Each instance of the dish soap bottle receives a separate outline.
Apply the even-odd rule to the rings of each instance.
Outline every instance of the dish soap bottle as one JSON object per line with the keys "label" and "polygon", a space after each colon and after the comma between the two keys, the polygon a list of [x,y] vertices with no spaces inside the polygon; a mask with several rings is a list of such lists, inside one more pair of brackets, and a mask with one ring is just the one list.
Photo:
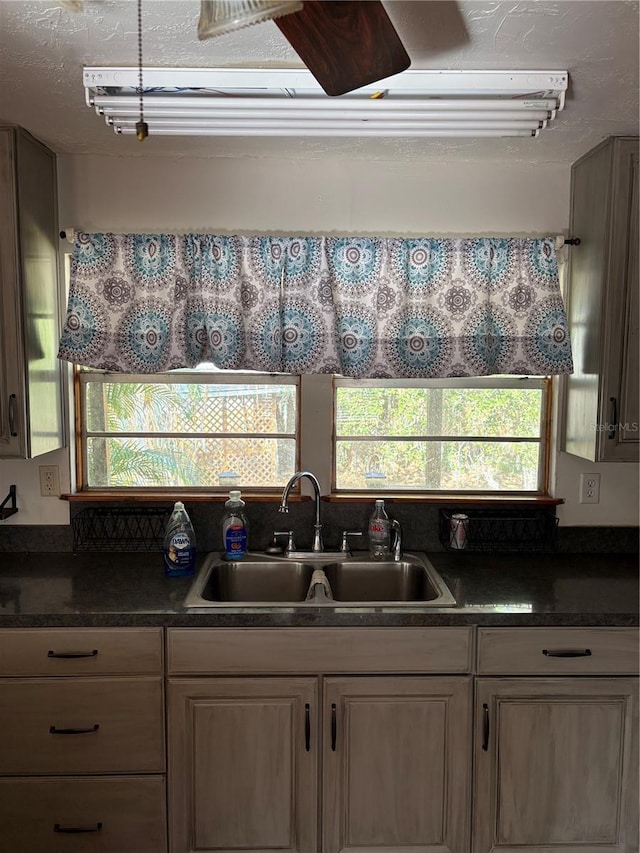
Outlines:
{"label": "dish soap bottle", "polygon": [[164,552],[165,574],[169,577],[176,577],[194,574],[196,553],[194,530],[183,503],[179,501],[175,503],[173,511],[167,525],[164,542]]}
{"label": "dish soap bottle", "polygon": [[384,500],[378,498],[375,503],[375,507],[369,521],[368,531],[369,543],[369,552],[371,559],[382,560],[389,558],[390,548],[390,521],[384,507]]}
{"label": "dish soap bottle", "polygon": [[230,560],[241,560],[245,558],[248,548],[248,521],[244,511],[245,504],[241,497],[241,491],[232,489],[229,493],[229,499],[225,504],[225,511],[222,522],[223,546],[226,558]]}

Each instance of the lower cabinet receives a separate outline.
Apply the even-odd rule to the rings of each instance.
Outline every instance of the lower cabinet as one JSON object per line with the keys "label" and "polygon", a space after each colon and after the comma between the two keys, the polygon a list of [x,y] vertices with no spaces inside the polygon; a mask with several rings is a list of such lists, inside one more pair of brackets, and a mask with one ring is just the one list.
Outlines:
{"label": "lower cabinet", "polygon": [[554,678],[479,678],[476,683],[476,726],[474,820],[472,853],[638,853],[638,679]]}
{"label": "lower cabinet", "polygon": [[346,849],[382,853],[411,849],[412,853],[463,853],[468,849],[471,736],[471,679],[467,677],[345,677],[324,678],[304,677],[177,678],[168,680],[170,773],[171,853],[283,850],[288,851],[337,853]]}
{"label": "lower cabinet", "polygon": [[[638,631],[624,628],[449,628],[171,628],[167,633],[165,683],[160,629],[21,629],[0,632],[0,850],[24,853],[166,853],[167,807],[171,853],[546,853],[638,853]],[[165,697],[167,702],[168,791],[165,787]]]}
{"label": "lower cabinet", "polygon": [[460,852],[467,849],[468,835],[471,739],[471,679],[462,677],[368,677],[326,678],[323,687],[323,794],[322,807],[323,851],[330,853],[347,850],[370,851],[381,853],[409,850],[413,853]]}
{"label": "lower cabinet", "polygon": [[60,628],[0,630],[0,850],[9,853],[166,853],[165,735],[162,630],[157,628],[105,629]]}
{"label": "lower cabinet", "polygon": [[168,686],[169,752],[169,810],[171,817],[171,851],[228,851],[247,850],[316,851],[318,742],[317,680],[312,678],[202,678],[170,681]]}
{"label": "lower cabinet", "polygon": [[639,649],[637,628],[524,627],[520,628],[478,628],[477,635],[476,693],[474,730],[475,778],[473,813],[472,853],[638,853],[638,683]]}

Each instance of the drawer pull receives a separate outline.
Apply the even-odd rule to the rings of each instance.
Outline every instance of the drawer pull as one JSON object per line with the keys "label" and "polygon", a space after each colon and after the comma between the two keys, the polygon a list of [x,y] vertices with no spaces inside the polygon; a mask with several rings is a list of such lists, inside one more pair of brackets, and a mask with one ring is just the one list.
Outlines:
{"label": "drawer pull", "polygon": [[336,751],[337,735],[337,723],[336,704],[332,702],[331,709],[331,750],[335,752]]}
{"label": "drawer pull", "polygon": [[542,654],[546,656],[553,657],[575,658],[576,657],[587,657],[592,655],[591,649],[585,649],[543,649]]}
{"label": "drawer pull", "polygon": [[87,728],[58,728],[55,726],[50,726],[49,733],[63,735],[72,735],[93,733],[99,731],[99,724],[95,724],[91,727]]}
{"label": "drawer pull", "polygon": [[309,703],[305,703],[305,749],[308,753],[310,750],[311,729],[310,718],[310,707]]}
{"label": "drawer pull", "polygon": [[483,734],[482,751],[488,751],[490,730],[490,726],[489,709],[488,704],[484,703],[482,707],[483,707]]}
{"label": "drawer pull", "polygon": [[78,833],[92,833],[100,831],[103,826],[103,822],[99,822],[94,825],[81,826],[54,824],[53,831],[57,833],[77,834]]}
{"label": "drawer pull", "polygon": [[79,658],[94,657],[98,655],[98,649],[91,650],[93,651],[75,652],[56,652],[53,650],[48,650],[48,658],[73,659]]}

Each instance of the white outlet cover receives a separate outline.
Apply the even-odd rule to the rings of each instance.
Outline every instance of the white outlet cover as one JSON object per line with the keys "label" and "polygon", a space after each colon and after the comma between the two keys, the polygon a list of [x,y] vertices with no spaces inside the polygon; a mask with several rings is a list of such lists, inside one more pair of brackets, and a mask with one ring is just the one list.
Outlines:
{"label": "white outlet cover", "polygon": [[582,473],[580,479],[580,503],[587,504],[595,504],[599,503],[600,487],[600,473]]}

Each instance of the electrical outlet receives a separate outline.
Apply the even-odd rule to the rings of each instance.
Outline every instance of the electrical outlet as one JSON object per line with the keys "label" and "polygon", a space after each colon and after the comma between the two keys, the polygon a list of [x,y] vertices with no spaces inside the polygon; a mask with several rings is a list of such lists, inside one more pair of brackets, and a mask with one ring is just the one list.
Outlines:
{"label": "electrical outlet", "polygon": [[41,496],[60,496],[59,466],[39,466],[40,484]]}
{"label": "electrical outlet", "polygon": [[582,473],[580,480],[580,503],[588,503],[595,504],[599,503],[600,485],[600,473]]}

